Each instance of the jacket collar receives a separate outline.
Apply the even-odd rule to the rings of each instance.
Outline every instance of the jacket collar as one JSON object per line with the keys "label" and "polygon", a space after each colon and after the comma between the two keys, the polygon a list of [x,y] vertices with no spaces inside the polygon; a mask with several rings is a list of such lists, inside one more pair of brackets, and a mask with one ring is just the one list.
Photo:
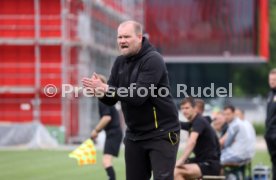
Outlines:
{"label": "jacket collar", "polygon": [[147,38],[143,37],[142,42],[142,46],[140,50],[137,54],[127,58],[126,57],[127,61],[128,62],[133,61],[141,58],[150,51],[154,51],[155,49],[149,42]]}

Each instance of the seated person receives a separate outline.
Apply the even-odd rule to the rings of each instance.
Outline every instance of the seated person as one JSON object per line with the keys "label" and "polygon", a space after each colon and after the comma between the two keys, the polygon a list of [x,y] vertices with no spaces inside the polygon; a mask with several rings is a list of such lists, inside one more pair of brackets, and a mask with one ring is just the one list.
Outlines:
{"label": "seated person", "polygon": [[249,121],[245,119],[244,111],[240,109],[236,108],[235,111],[236,118],[237,117],[244,123],[249,139],[246,143],[247,143],[247,148],[248,158],[252,159],[254,157],[255,153],[256,134],[255,130],[253,126]]}
{"label": "seated person", "polygon": [[[185,179],[198,178],[204,175],[220,175],[220,149],[217,137],[209,122],[195,111],[195,102],[193,98],[189,97],[183,100],[180,105],[181,111],[191,124],[190,135],[185,149],[182,155],[176,163],[174,175],[175,180],[181,180]],[[188,159],[192,152],[194,153],[195,157]]]}
{"label": "seated person", "polygon": [[226,134],[224,135],[224,139],[221,143],[222,147],[221,158],[221,163],[222,165],[237,164],[242,164],[249,159],[249,155],[247,151],[247,147],[248,145],[247,140],[248,142],[250,138],[246,130],[246,128],[244,124],[240,119],[235,117],[235,108],[232,106],[226,106],[223,113],[228,124],[228,128]]}
{"label": "seated person", "polygon": [[[202,116],[210,123],[212,122],[211,117],[209,116],[203,116],[203,115],[205,108],[205,102],[201,99],[194,99],[195,103],[195,109],[196,113],[197,113]],[[185,130],[189,130],[191,127],[191,122],[180,122],[181,128],[181,129]]]}

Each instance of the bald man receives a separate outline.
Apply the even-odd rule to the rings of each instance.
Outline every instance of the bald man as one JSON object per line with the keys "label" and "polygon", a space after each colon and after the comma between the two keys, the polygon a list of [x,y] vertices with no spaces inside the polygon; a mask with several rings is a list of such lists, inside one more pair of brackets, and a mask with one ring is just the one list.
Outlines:
{"label": "bald man", "polygon": [[[140,23],[133,21],[125,21],[119,25],[117,35],[117,42],[121,55],[118,56],[112,68],[110,77],[108,83],[102,83],[96,73],[90,78],[83,78],[83,83],[84,87],[94,89],[96,93],[103,93],[103,97],[100,97],[101,102],[110,105],[114,105],[117,101],[121,101],[122,108],[127,126],[126,135],[124,140],[125,148],[126,180],[149,180],[152,173],[155,180],[173,180],[173,174],[179,142],[179,137],[180,125],[178,121],[178,112],[176,106],[173,101],[170,91],[167,70],[163,58],[142,34],[142,27]],[[126,88],[122,95],[123,88]]]}

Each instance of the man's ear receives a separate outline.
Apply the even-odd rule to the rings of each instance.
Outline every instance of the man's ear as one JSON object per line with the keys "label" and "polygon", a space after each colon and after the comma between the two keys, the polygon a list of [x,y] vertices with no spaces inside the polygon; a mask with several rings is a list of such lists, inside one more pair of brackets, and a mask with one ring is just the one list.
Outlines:
{"label": "man's ear", "polygon": [[136,35],[138,36],[140,42],[142,42],[143,35],[141,34]]}

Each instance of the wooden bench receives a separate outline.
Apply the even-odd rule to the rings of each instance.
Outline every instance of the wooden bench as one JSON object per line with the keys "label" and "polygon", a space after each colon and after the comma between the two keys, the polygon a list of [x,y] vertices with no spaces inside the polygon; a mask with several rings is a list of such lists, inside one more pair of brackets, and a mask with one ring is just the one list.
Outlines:
{"label": "wooden bench", "polygon": [[224,180],[225,178],[225,176],[216,176],[206,175],[202,177],[202,180]]}
{"label": "wooden bench", "polygon": [[195,178],[194,180],[225,180],[226,177],[221,175],[216,175],[218,176],[212,175],[205,175],[199,178]]}

